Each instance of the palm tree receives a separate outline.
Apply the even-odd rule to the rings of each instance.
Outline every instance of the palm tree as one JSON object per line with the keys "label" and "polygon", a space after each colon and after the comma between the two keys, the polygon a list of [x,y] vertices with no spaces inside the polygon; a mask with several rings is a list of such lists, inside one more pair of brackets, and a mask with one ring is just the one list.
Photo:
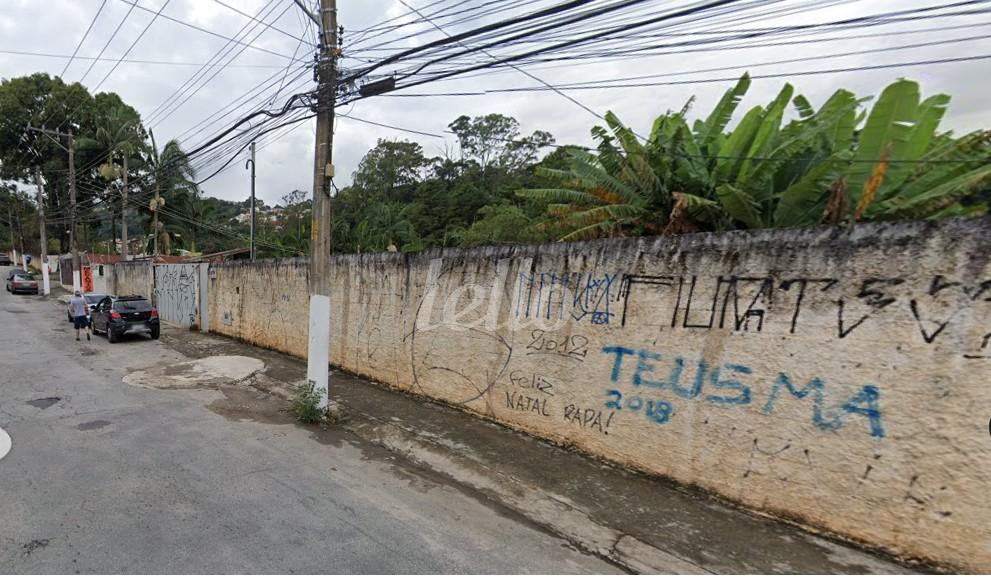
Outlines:
{"label": "palm tree", "polygon": [[183,202],[181,211],[183,216],[191,220],[186,224],[185,229],[190,238],[185,241],[188,250],[192,253],[197,253],[197,246],[198,236],[201,234],[200,227],[208,223],[210,216],[214,214],[215,210],[215,205],[211,201],[202,199],[195,195]]}
{"label": "palm tree", "polygon": [[[153,242],[153,255],[159,254],[159,234],[166,240],[165,252],[170,250],[169,242],[172,240],[164,225],[158,222],[158,213],[164,206],[167,200],[180,209],[185,208],[185,203],[190,197],[197,198],[199,188],[195,182],[195,171],[188,157],[177,140],[169,140],[159,152],[153,134],[149,129],[151,148],[148,156],[155,187],[155,194],[148,205],[153,214],[152,226]],[[168,200],[163,195],[168,196]]]}
{"label": "palm tree", "polygon": [[[79,147],[85,149],[95,149],[107,154],[107,162],[100,166],[100,173],[108,181],[122,180],[121,190],[122,198],[121,214],[122,222],[122,254],[126,259],[128,255],[128,244],[126,215],[128,196],[128,167],[129,157],[139,152],[144,147],[143,132],[139,117],[133,109],[118,106],[110,109],[98,124],[94,138],[80,138]],[[123,166],[119,170],[115,163],[116,155],[121,155]]]}

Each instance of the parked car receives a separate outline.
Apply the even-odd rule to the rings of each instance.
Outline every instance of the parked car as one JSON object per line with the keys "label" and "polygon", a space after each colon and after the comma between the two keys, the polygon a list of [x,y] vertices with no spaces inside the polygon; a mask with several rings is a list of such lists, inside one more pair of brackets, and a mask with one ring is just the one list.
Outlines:
{"label": "parked car", "polygon": [[[109,296],[105,294],[98,294],[88,293],[83,295],[89,308],[91,313],[94,311],[98,303]],[[67,317],[69,322],[74,322],[71,312],[71,308],[67,308]]]}
{"label": "parked car", "polygon": [[20,293],[29,293],[38,294],[39,290],[38,283],[32,274],[22,269],[14,269],[9,272],[6,282],[6,289],[13,294]]}
{"label": "parked car", "polygon": [[123,296],[115,297],[105,296],[96,306],[90,316],[93,331],[104,333],[110,343],[115,343],[127,334],[148,334],[153,339],[158,339],[160,335],[160,326],[158,312],[147,299],[141,296]]}
{"label": "parked car", "polygon": [[0,265],[5,266],[13,265],[13,263],[9,255],[4,253],[0,253]]}

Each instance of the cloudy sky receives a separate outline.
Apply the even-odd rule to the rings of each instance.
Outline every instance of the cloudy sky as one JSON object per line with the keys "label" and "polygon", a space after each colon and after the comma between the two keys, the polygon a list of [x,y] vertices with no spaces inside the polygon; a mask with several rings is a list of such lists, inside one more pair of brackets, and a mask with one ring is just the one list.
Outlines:
{"label": "cloudy sky", "polygon": [[[190,148],[224,127],[225,106],[256,88],[270,88],[248,105],[263,101],[281,87],[283,96],[312,85],[312,78],[285,57],[309,58],[313,32],[292,0],[223,0],[227,7],[213,0],[170,0],[161,14],[193,27],[160,17],[143,32],[166,0],[139,0],[129,15],[134,0],[0,0],[0,77],[7,78],[43,71],[60,76],[91,22],[95,23],[63,77],[68,82],[82,81],[92,91],[114,91],[136,108],[160,143],[177,136]],[[574,90],[567,93],[595,112],[613,111],[645,135],[653,118],[667,109],[679,109],[694,94],[693,115],[703,118],[730,83],[707,80],[736,77],[748,69],[754,75],[838,69],[991,54],[991,16],[974,13],[955,17],[912,21],[842,33],[859,39],[577,63],[532,65],[522,69],[552,85],[635,76],[659,76],[645,81],[689,82],[652,87]],[[379,123],[443,135],[448,123],[461,114],[476,116],[496,111],[517,118],[526,134],[540,128],[552,133],[559,143],[586,143],[595,117],[566,98],[550,91],[458,97],[373,97],[342,108],[341,113]],[[863,96],[873,95],[899,76],[919,80],[926,95],[944,91],[954,97],[942,128],[962,132],[990,127],[991,59],[957,63],[755,79],[743,107],[769,101],[788,80],[816,106],[840,86]],[[293,189],[311,190],[313,139],[312,120],[285,134],[273,132],[258,153],[258,195],[271,205]],[[824,22],[922,6],[939,6],[953,1],[913,0],[783,0],[769,4],[796,8],[819,7],[771,20],[738,18],[708,25],[687,23],[680,30],[725,30]],[[335,151],[339,186],[347,185],[360,158],[381,137],[419,140],[428,155],[439,155],[451,147],[451,139],[420,136],[370,125],[351,118],[339,118],[336,130]],[[339,0],[339,21],[345,28],[345,55],[349,55],[349,39],[389,18],[400,24],[417,18],[398,0]],[[437,93],[540,86],[524,73],[512,71],[418,87],[417,92]],[[249,192],[243,156],[202,186],[208,195],[242,201]],[[231,65],[209,71],[192,85],[183,85],[224,48],[226,41],[206,31],[232,38],[253,21],[238,11],[273,24],[266,31],[259,26],[246,37],[254,47],[238,47],[225,55]],[[442,36],[426,23],[406,26],[358,44],[355,49],[381,42],[392,48],[412,47]],[[561,1],[505,1],[519,13]],[[641,13],[687,4],[687,0],[655,3]],[[978,11],[991,8],[991,2],[978,2],[951,10]],[[160,63],[122,63],[110,74],[116,60],[131,48],[126,59]],[[405,0],[411,7],[427,9],[436,0]],[[450,34],[483,23],[477,20],[448,28]],[[231,116],[252,110],[247,105],[230,111]],[[459,9],[482,1],[462,1]],[[105,47],[102,61],[92,61]],[[938,27],[941,31],[911,32]]]}

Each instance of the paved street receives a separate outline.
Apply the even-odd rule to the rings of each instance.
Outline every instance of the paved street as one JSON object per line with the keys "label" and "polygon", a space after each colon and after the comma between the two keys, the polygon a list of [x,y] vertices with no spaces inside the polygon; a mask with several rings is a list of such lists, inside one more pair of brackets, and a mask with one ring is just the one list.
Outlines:
{"label": "paved street", "polygon": [[186,359],[157,340],[133,339],[112,346],[102,336],[76,343],[62,305],[33,296],[0,295],[0,428],[10,434],[11,448],[5,457],[0,446],[0,573],[616,573],[620,570],[571,546],[484,499],[343,432],[299,426],[278,410],[247,413],[229,400],[236,391],[141,388],[121,382],[129,371],[172,364]]}

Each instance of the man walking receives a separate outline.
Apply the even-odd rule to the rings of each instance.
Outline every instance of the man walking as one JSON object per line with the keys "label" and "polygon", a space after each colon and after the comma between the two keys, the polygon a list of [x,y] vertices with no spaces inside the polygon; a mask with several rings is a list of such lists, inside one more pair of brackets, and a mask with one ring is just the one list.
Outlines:
{"label": "man walking", "polygon": [[87,342],[90,340],[89,306],[79,290],[76,290],[69,304],[70,308],[70,312],[73,317],[76,336],[76,341],[80,341],[80,329],[85,329]]}

